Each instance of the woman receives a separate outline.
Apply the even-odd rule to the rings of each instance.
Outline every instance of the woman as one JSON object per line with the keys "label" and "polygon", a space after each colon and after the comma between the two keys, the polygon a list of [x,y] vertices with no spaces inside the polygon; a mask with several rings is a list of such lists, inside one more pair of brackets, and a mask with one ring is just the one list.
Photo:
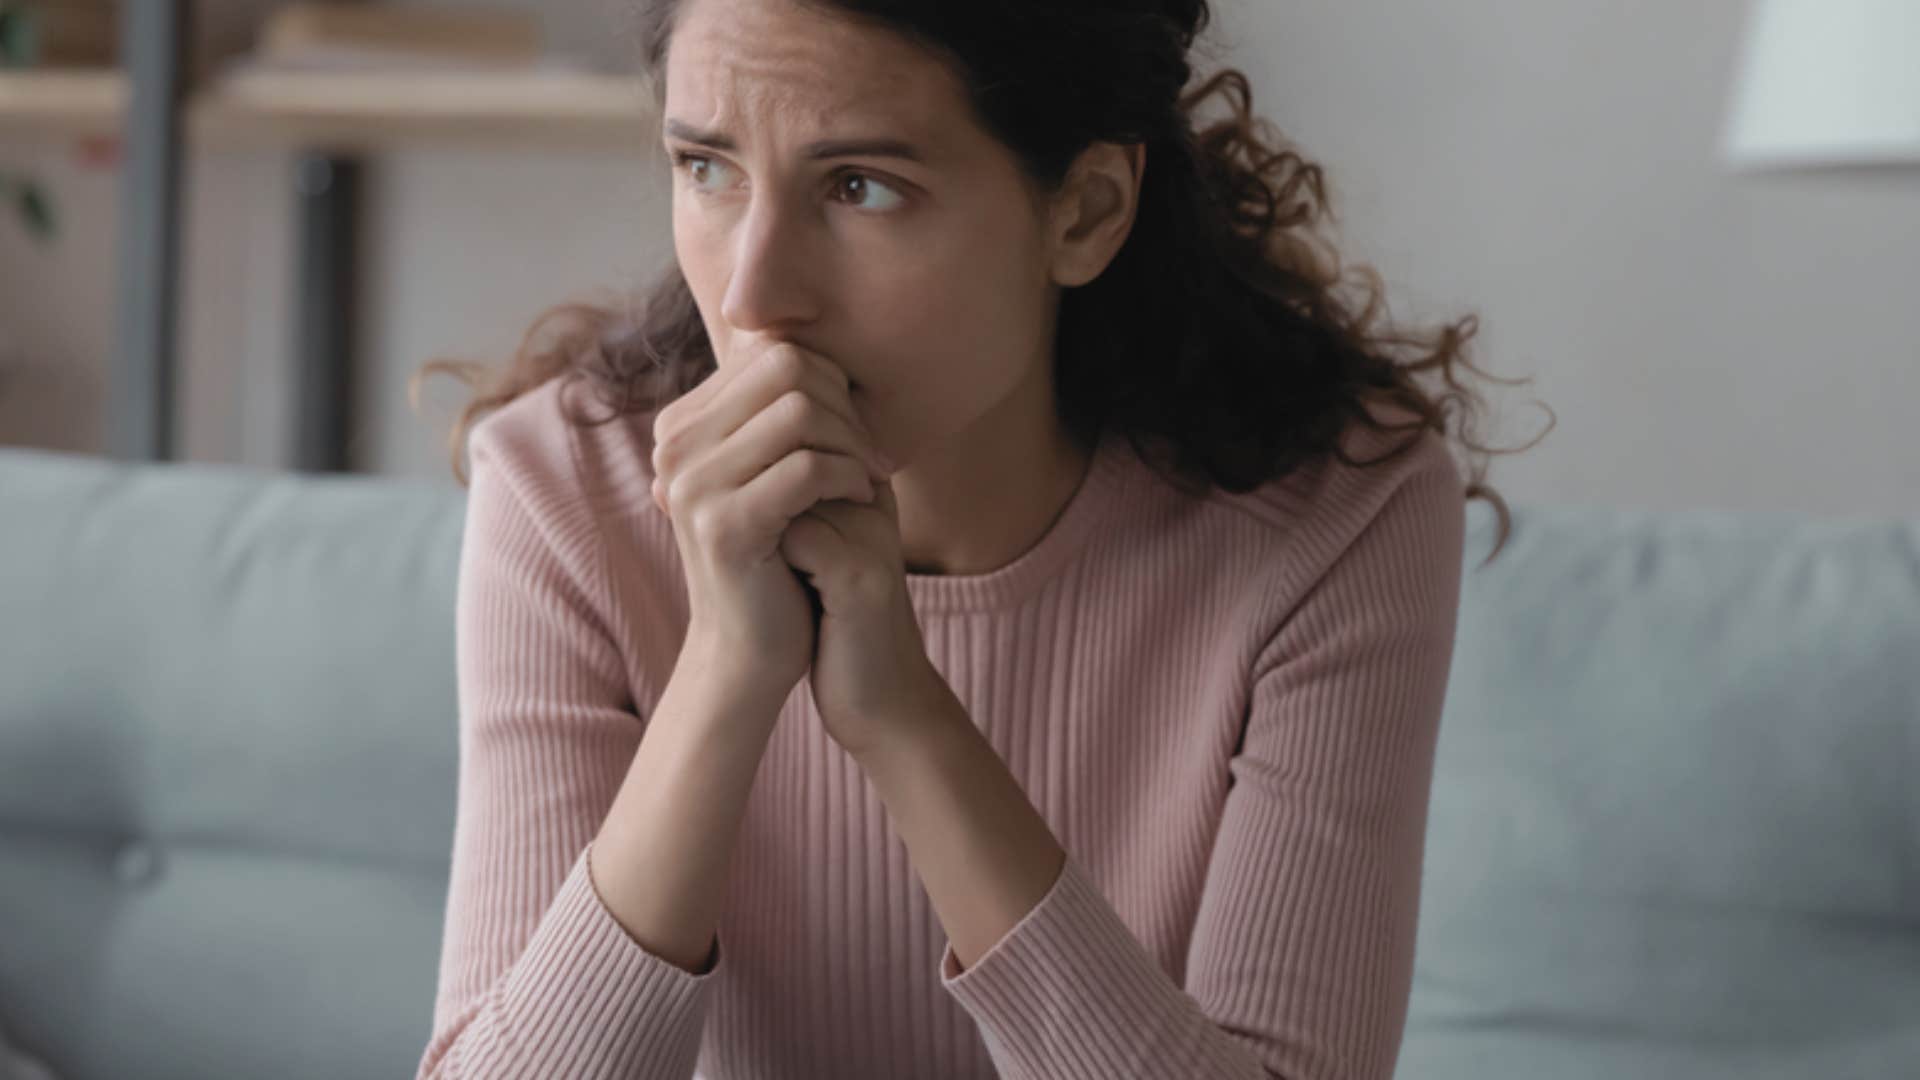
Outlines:
{"label": "woman", "polygon": [[[1319,172],[1260,142],[1237,72],[1189,94],[1186,54],[1209,14],[1203,0],[654,0],[639,11],[662,108],[677,262],[637,317],[571,305],[559,312],[568,331],[481,388],[459,589],[460,789],[435,1023],[420,1076],[1387,1077],[1393,1072],[1410,983],[1431,764],[1455,623],[1463,552],[1463,487],[1440,433],[1444,406],[1464,397],[1451,372],[1471,329],[1448,328],[1430,356],[1395,363],[1304,239]],[[1218,89],[1239,90],[1231,122],[1196,130],[1194,107]],[[1439,367],[1453,390],[1439,399],[1413,383]],[[587,418],[577,396],[592,390],[606,415]]]}

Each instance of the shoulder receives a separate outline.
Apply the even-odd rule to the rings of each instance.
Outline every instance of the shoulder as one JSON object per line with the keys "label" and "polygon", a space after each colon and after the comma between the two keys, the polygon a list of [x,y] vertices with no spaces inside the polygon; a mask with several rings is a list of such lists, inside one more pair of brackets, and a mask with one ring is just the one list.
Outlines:
{"label": "shoulder", "polygon": [[638,445],[633,434],[636,424],[650,430],[650,417],[617,416],[605,423],[587,423],[610,415],[582,381],[555,377],[517,396],[476,422],[469,432],[468,541],[478,559],[506,552],[560,566],[596,604],[618,590],[620,581],[658,577],[630,564],[672,558],[672,530],[650,497],[651,478],[640,474],[651,450]]}
{"label": "shoulder", "polygon": [[551,603],[563,603],[578,616],[590,620],[620,659],[637,700],[652,701],[669,675],[687,610],[671,524],[650,498],[651,412],[611,416],[582,381],[556,378],[527,391],[477,421],[469,432],[470,486],[466,550],[472,563],[492,567],[511,563],[516,588],[537,583]]}
{"label": "shoulder", "polygon": [[[1382,431],[1356,420],[1343,435],[1342,447],[1350,463],[1331,453],[1243,494],[1215,490],[1206,497],[1215,514],[1237,518],[1239,530],[1253,534],[1264,565],[1279,578],[1280,591],[1296,593],[1312,584],[1365,539],[1397,556],[1412,551],[1436,565],[1459,559],[1465,523],[1465,483],[1444,435],[1427,427]],[[1376,404],[1371,415],[1392,429],[1413,423],[1415,414],[1397,407]]]}
{"label": "shoulder", "polygon": [[597,515],[612,507],[650,506],[652,411],[618,415],[593,396],[585,381],[557,376],[525,392],[478,421],[470,432],[468,448],[474,479],[487,467],[523,497],[552,512]]}
{"label": "shoulder", "polygon": [[478,481],[484,471],[505,479],[518,490],[530,483],[551,491],[572,481],[571,436],[562,423],[557,404],[560,379],[556,378],[525,392],[478,420],[469,431],[468,450],[473,480]]}
{"label": "shoulder", "polygon": [[484,521],[509,521],[542,537],[546,561],[561,563],[635,668],[629,674],[641,692],[655,692],[671,666],[672,653],[688,609],[672,523],[651,499],[651,434],[654,409],[617,414],[596,397],[585,381],[556,378],[520,395],[476,423],[470,434],[473,501],[486,508]]}

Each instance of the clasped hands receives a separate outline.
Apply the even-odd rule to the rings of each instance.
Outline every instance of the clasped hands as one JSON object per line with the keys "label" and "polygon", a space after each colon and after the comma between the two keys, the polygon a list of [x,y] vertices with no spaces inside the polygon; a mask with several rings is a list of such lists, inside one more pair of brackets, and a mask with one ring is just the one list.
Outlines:
{"label": "clasped hands", "polygon": [[[951,692],[928,658],[907,590],[892,466],[855,409],[848,374],[834,361],[790,343],[774,343],[737,364],[726,365],[655,415],[653,500],[672,521],[688,573],[694,621],[764,655],[802,660],[815,704],[829,735],[849,753],[861,757],[928,724]],[[783,561],[800,588],[789,590],[775,561]],[[810,656],[796,638],[811,636]]]}

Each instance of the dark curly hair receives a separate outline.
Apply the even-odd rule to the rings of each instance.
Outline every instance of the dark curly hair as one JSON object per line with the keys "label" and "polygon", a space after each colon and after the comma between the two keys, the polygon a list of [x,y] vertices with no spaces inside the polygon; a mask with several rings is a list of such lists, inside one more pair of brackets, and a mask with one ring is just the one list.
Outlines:
{"label": "dark curly hair", "polygon": [[[1247,77],[1232,68],[1195,80],[1188,53],[1212,17],[1206,0],[971,0],[960,5],[917,0],[794,0],[891,30],[952,63],[984,128],[1012,151],[1038,192],[1055,192],[1082,151],[1096,141],[1145,143],[1147,159],[1133,231],[1100,277],[1061,294],[1055,385],[1062,424],[1083,446],[1109,424],[1174,485],[1193,494],[1215,487],[1241,494],[1331,453],[1350,466],[1376,465],[1409,451],[1427,428],[1447,435],[1447,413],[1459,412],[1460,442],[1479,456],[1463,494],[1490,500],[1499,515],[1498,555],[1512,529],[1508,504],[1483,478],[1489,449],[1472,441],[1479,396],[1458,379],[1457,365],[1482,374],[1465,355],[1479,322],[1473,314],[1423,335],[1373,325],[1384,310],[1382,278],[1369,266],[1354,269],[1366,288],[1359,304],[1343,299],[1341,259],[1317,229],[1336,220],[1320,166],[1308,162],[1253,109]],[[469,360],[431,359],[408,387],[417,412],[419,381],[434,372],[455,375],[475,391],[448,437],[457,481],[468,483],[462,462],[467,433],[478,418],[556,376],[585,379],[610,412],[591,425],[659,407],[699,384],[716,365],[693,295],[678,267],[672,265],[637,298],[563,303],[539,316],[504,371]],[[642,0],[634,18],[657,101],[665,102],[665,56],[682,0]],[[1347,458],[1339,436],[1354,421],[1409,436],[1391,452],[1366,463]],[[1388,427],[1367,410],[1373,401],[1399,406],[1415,419]],[[1204,126],[1197,118],[1202,103],[1224,96],[1230,115]],[[1416,377],[1436,370],[1441,386],[1423,390]]]}

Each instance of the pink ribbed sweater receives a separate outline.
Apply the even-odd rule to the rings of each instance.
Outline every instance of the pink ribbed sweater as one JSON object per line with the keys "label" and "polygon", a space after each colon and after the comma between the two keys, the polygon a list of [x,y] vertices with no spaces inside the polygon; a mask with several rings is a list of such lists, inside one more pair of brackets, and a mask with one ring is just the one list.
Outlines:
{"label": "pink ribbed sweater", "polygon": [[[1010,564],[984,575],[907,577],[930,657],[1069,852],[1049,894],[973,967],[961,972],[899,839],[858,766],[822,732],[804,679],[785,703],[757,775],[718,924],[716,966],[696,976],[653,955],[628,936],[597,898],[585,859],[673,667],[688,615],[673,526],[650,500],[650,414],[582,430],[563,423],[559,382],[548,382],[475,426],[456,615],[460,753],[456,823],[433,1029],[418,1069],[421,1077],[674,1078],[1002,1077],[1059,1080],[1179,1077],[1389,1078],[1395,1065],[1410,991],[1428,795],[1460,593],[1464,491],[1444,442],[1431,432],[1403,459],[1361,470],[1331,460],[1245,495],[1186,496],[1149,471],[1120,438],[1103,439],[1084,483],[1043,538]],[[1393,442],[1355,426],[1349,453],[1371,459]]]}

